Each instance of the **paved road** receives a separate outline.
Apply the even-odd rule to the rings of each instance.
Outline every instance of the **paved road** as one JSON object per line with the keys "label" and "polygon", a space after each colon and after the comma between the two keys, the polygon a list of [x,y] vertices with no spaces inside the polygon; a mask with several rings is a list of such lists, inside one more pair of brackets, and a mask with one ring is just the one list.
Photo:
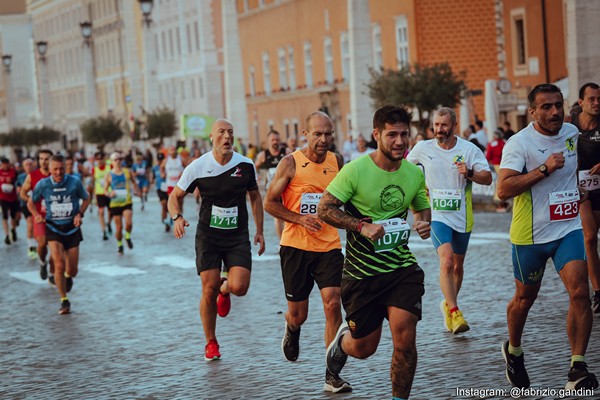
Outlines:
{"label": "paved road", "polygon": [[[389,365],[391,354],[390,333],[386,328],[378,352],[367,360],[350,359],[342,374],[355,388],[353,393],[333,395],[322,391],[325,374],[323,332],[324,320],[318,294],[313,293],[309,318],[302,331],[300,359],[295,363],[285,361],[280,351],[285,303],[272,221],[269,217],[265,224],[268,247],[265,255],[254,258],[252,285],[246,298],[234,298],[231,315],[218,321],[217,331],[223,357],[221,361],[208,363],[203,360],[204,339],[197,309],[201,288],[194,266],[193,229],[181,241],[164,232],[158,216],[158,203],[153,196],[144,212],[135,204],[133,241],[136,248],[118,257],[114,240],[103,242],[96,218],[89,214],[85,218],[80,270],[71,295],[72,315],[57,316],[59,304],[55,290],[39,279],[36,261],[27,260],[24,240],[2,248],[0,260],[0,302],[2,309],[0,332],[0,399],[384,399],[390,397]],[[429,241],[411,238],[411,246],[427,275],[422,322],[418,326],[419,361],[411,399],[477,398],[457,395],[456,388],[501,389],[508,390],[499,344],[507,337],[505,308],[513,290],[508,234],[509,214],[477,213],[466,264],[466,270],[460,304],[472,329],[465,334],[454,336],[444,331],[438,307],[441,297],[437,279],[438,267],[437,258]],[[568,300],[558,276],[550,265],[538,301],[532,310],[525,334],[524,347],[532,385],[557,389],[565,386],[570,354],[565,329]],[[595,326],[589,347],[588,362],[594,371],[600,373],[600,329]],[[187,200],[185,215],[190,219],[195,212],[192,202]]]}

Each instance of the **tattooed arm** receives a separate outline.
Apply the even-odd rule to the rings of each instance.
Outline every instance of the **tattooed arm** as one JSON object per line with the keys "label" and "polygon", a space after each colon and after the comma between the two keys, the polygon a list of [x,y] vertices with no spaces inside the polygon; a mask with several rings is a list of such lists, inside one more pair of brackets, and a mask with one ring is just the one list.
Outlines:
{"label": "tattooed arm", "polygon": [[320,219],[334,227],[358,232],[362,235],[372,240],[376,240],[382,237],[385,233],[383,227],[378,224],[373,224],[352,216],[339,209],[343,204],[340,200],[333,196],[329,192],[325,191],[318,205],[317,212]]}

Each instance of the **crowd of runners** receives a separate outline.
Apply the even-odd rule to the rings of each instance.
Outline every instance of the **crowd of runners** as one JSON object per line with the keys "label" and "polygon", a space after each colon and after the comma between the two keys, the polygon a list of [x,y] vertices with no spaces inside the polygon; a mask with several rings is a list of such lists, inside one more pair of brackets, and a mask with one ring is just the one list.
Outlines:
{"label": "crowd of runners", "polygon": [[[95,209],[104,241],[114,237],[119,255],[133,249],[133,197],[139,195],[142,212],[152,185],[162,206],[156,220],[177,238],[184,236],[192,218],[183,214],[183,199],[190,193],[199,204],[199,216],[195,236],[196,265],[202,288],[199,310],[206,341],[204,357],[208,362],[222,358],[216,333],[218,317],[228,316],[233,296],[244,296],[250,288],[253,242],[260,256],[265,251],[264,210],[274,217],[280,253],[282,279],[287,307],[281,345],[284,358],[293,363],[300,357],[301,327],[308,319],[308,298],[316,282],[325,314],[324,351],[326,358],[323,390],[337,393],[351,391],[353,386],[339,375],[349,358],[365,359],[378,350],[384,319],[388,319],[393,345],[390,373],[393,399],[408,399],[417,367],[416,328],[422,314],[425,276],[408,244],[411,233],[430,241],[439,259],[440,309],[440,328],[457,335],[469,332],[468,311],[458,306],[464,274],[473,273],[465,262],[474,217],[472,199],[473,183],[490,186],[496,178],[496,196],[503,204],[512,199],[513,216],[510,230],[515,292],[507,307],[508,338],[499,345],[509,383],[522,389],[531,386],[521,343],[528,314],[537,297],[549,258],[568,292],[567,335],[572,353],[565,389],[598,388],[598,378],[588,370],[585,357],[594,313],[600,313],[600,262],[597,239],[600,222],[600,87],[592,82],[581,87],[578,104],[581,110],[566,123],[563,95],[554,84],[537,85],[528,95],[531,123],[507,140],[496,163],[491,166],[481,148],[457,134],[457,117],[453,109],[441,106],[432,115],[432,138],[410,145],[412,115],[405,107],[385,106],[374,112],[372,136],[377,149],[363,150],[349,162],[333,150],[334,124],[328,115],[319,111],[307,115],[302,133],[305,145],[298,149],[293,142],[282,148],[279,132],[268,133],[268,147],[253,159],[237,152],[233,125],[227,119],[217,119],[210,132],[211,151],[193,158],[173,147],[152,161],[137,153],[129,165],[124,154],[98,152],[86,163],[40,149],[36,160],[24,159],[17,168],[7,159],[1,159],[0,178],[5,245],[27,239],[27,257],[38,259],[41,277],[55,285],[60,297],[60,314],[70,313],[69,293],[76,275],[85,211]],[[16,231],[21,219],[27,226],[25,238],[19,238]],[[338,229],[346,230],[346,249],[343,253]],[[260,169],[267,176],[264,188],[259,176]]]}

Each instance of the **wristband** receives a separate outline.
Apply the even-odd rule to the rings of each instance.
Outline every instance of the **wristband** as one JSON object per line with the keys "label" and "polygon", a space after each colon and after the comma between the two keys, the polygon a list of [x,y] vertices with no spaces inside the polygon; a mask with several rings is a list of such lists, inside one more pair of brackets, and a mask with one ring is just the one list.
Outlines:
{"label": "wristband", "polygon": [[360,234],[364,224],[364,222],[370,222],[370,218],[363,218],[361,219],[360,219],[356,227],[356,231]]}

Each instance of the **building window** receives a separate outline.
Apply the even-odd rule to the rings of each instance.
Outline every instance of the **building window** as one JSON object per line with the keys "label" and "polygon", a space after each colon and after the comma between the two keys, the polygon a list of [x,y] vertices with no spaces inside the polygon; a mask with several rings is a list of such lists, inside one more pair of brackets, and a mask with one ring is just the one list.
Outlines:
{"label": "building window", "polygon": [[249,69],[249,84],[250,96],[253,97],[256,95],[255,78],[255,70],[253,66],[250,66]]}
{"label": "building window", "polygon": [[191,38],[190,25],[188,24],[186,24],[186,34],[187,42],[188,54],[191,54],[192,52],[192,43]]}
{"label": "building window", "polygon": [[171,59],[175,58],[174,57],[174,47],[173,34],[173,30],[169,29],[168,31],[169,43],[169,51]]}
{"label": "building window", "polygon": [[344,81],[348,81],[350,73],[350,56],[349,45],[348,34],[344,31],[340,36],[341,61],[342,63],[342,77]]}
{"label": "building window", "polygon": [[287,90],[288,88],[287,76],[286,59],[286,53],[284,48],[280,48],[279,50],[278,48],[278,62],[279,80],[279,84],[281,89]]}
{"label": "building window", "polygon": [[305,82],[305,86],[309,88],[313,88],[312,62],[312,51],[310,43],[304,43],[304,50]]}
{"label": "building window", "polygon": [[199,32],[198,21],[194,22],[194,27],[195,41],[195,45],[196,51],[200,51],[200,45]]}
{"label": "building window", "polygon": [[373,64],[375,69],[378,70],[382,67],[383,63],[382,49],[381,34],[381,27],[377,24],[373,26],[372,32],[373,52]]}
{"label": "building window", "polygon": [[396,46],[397,68],[401,69],[409,65],[410,60],[409,55],[408,24],[406,16],[403,15],[396,18],[395,28],[396,36]]}
{"label": "building window", "polygon": [[166,31],[162,31],[161,33],[162,51],[161,59],[165,59],[167,58],[166,41]]}
{"label": "building window", "polygon": [[332,43],[331,38],[327,37],[324,40],[324,50],[325,72],[326,74],[325,79],[328,84],[333,84],[334,80],[333,54],[332,47]]}
{"label": "building window", "polygon": [[180,57],[182,53],[181,44],[180,31],[179,26],[176,30],[176,36],[177,46],[178,54]]}
{"label": "building window", "polygon": [[294,52],[294,48],[290,46],[289,48],[288,46],[288,62],[289,82],[290,90],[293,90],[292,91],[296,89],[296,80],[295,67]]}
{"label": "building window", "polygon": [[184,80],[181,80],[180,83],[180,90],[181,100],[186,100],[186,91],[185,84]]}
{"label": "building window", "polygon": [[271,93],[271,82],[270,67],[269,54],[265,52],[262,55],[263,80],[264,91],[267,96]]}
{"label": "building window", "polygon": [[527,74],[527,56],[526,31],[525,10],[522,8],[511,10],[512,34],[512,47],[513,63],[515,71],[515,74],[520,75]]}
{"label": "building window", "polygon": [[192,99],[196,99],[196,89],[194,81],[194,79],[192,78],[189,85],[191,91],[191,95]]}
{"label": "building window", "polygon": [[199,77],[198,80],[198,86],[199,90],[198,90],[200,99],[201,98],[204,98],[204,90],[203,81],[202,77]]}

